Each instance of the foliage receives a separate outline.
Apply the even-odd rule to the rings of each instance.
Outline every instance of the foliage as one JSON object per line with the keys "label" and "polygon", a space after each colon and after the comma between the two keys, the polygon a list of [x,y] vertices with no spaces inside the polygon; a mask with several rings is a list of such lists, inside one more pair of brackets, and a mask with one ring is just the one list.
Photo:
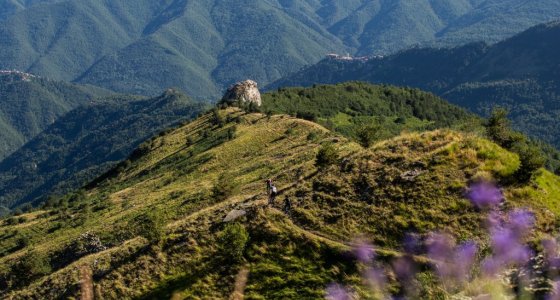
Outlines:
{"label": "foliage", "polygon": [[333,84],[356,80],[374,83],[392,84],[413,87],[432,92],[455,104],[466,108],[482,116],[488,116],[494,106],[505,107],[509,111],[514,129],[547,142],[558,148],[560,144],[560,114],[558,108],[560,101],[560,86],[557,79],[558,71],[560,44],[557,37],[560,31],[560,23],[556,22],[537,26],[497,44],[491,45],[476,43],[454,48],[416,48],[381,58],[371,59],[367,62],[324,60],[272,84],[266,88],[271,89],[289,86],[311,86],[315,84]]}
{"label": "foliage", "polygon": [[[70,192],[106,172],[130,154],[141,143],[164,129],[194,117],[205,108],[204,104],[194,101],[177,91],[169,90],[163,94],[150,99],[122,96],[110,98],[75,109],[59,119],[47,129],[9,157],[0,162],[0,204],[11,208],[28,203],[36,203],[46,201],[49,195],[54,194],[58,195]],[[151,150],[152,145],[145,143],[132,154],[132,158]]]}
{"label": "foliage", "polygon": [[220,202],[225,200],[235,193],[238,188],[237,184],[235,183],[235,179],[232,174],[223,173],[218,177],[217,181],[212,190],[212,195],[216,202]]}
{"label": "foliage", "polygon": [[325,143],[319,150],[316,156],[315,163],[315,165],[319,168],[325,168],[332,165],[338,164],[339,162],[340,157],[338,152],[332,143]]}
{"label": "foliage", "polygon": [[[0,293],[7,298],[78,298],[76,270],[82,266],[90,266],[93,274],[96,298],[127,299],[209,298],[226,299],[246,280],[245,298],[323,298],[326,286],[333,282],[351,286],[359,298],[367,298],[360,275],[365,271],[348,258],[354,236],[360,235],[378,244],[377,257],[384,268],[394,258],[404,257],[400,246],[405,233],[413,230],[423,239],[428,232],[445,228],[460,241],[474,239],[482,245],[486,243],[481,215],[464,197],[468,184],[477,178],[499,179],[502,174],[511,174],[520,166],[519,156],[479,136],[450,130],[404,133],[395,138],[382,140],[367,149],[317,124],[285,115],[249,114],[237,108],[219,110],[225,121],[224,127],[215,126],[210,113],[172,130],[166,131],[146,143],[152,146],[124,164],[111,176],[103,177],[80,192],[50,202],[51,208],[23,213],[24,223],[9,225],[2,221],[0,229]],[[528,183],[504,184],[500,190],[509,202],[501,208],[506,212],[512,207],[529,206],[536,217],[536,236],[555,234],[558,210],[558,177],[543,170]],[[49,257],[54,270],[44,277],[4,290],[3,278],[10,278],[12,268],[20,257],[30,249]],[[106,251],[88,251],[84,256],[59,264],[55,256],[86,232],[96,233],[86,244],[107,246]],[[263,181],[270,177],[293,205],[289,216],[267,205]],[[319,148],[334,142],[341,166],[316,170],[315,159]],[[238,187],[225,201],[216,202],[212,190],[223,174]],[[153,226],[146,226],[144,233],[137,232],[146,224],[159,224],[149,214],[158,214],[162,218],[164,243],[153,245],[142,236],[150,237]],[[233,210],[245,210],[248,216],[235,225],[225,225],[223,219]],[[441,289],[441,283],[427,278],[424,296]],[[23,235],[30,237],[24,249],[16,249],[17,238]],[[222,138],[233,125],[237,127],[234,139]],[[425,268],[427,257],[412,257]],[[190,136],[193,143],[184,143]],[[390,289],[397,295],[398,287]]]}
{"label": "foliage", "polygon": [[24,282],[28,282],[37,278],[45,275],[50,273],[52,269],[50,265],[49,258],[42,253],[38,252],[27,252],[19,261],[15,266],[14,273],[18,279]]}
{"label": "foliage", "polygon": [[316,85],[311,88],[281,88],[274,92],[270,92],[263,95],[263,110],[288,114],[311,121],[315,121],[333,130],[355,139],[362,144],[368,143],[398,135],[404,130],[422,130],[456,126],[475,118],[466,111],[448,103],[434,95],[413,89],[382,85],[375,85],[358,82],[348,82],[334,85]]}
{"label": "foliage", "polygon": [[495,42],[534,25],[559,18],[560,5],[554,0],[542,0],[532,5],[516,0],[422,2],[402,0],[388,2],[372,3],[364,0],[352,1],[335,0],[323,1],[262,1],[248,5],[242,1],[208,1],[203,5],[187,5],[183,2],[141,0],[134,2],[74,2],[43,0],[41,6],[24,7],[35,1],[10,1],[0,7],[0,19],[5,18],[0,27],[1,68],[15,68],[54,78],[93,84],[117,91],[137,94],[152,95],[170,86],[179,87],[195,98],[217,99],[221,91],[233,82],[250,77],[260,83],[265,84],[298,70],[305,65],[315,62],[331,51],[361,55],[388,54],[419,44],[457,45],[480,40]]}
{"label": "foliage", "polygon": [[508,112],[504,109],[499,108],[494,110],[486,125],[487,133],[488,137],[495,142],[505,148],[519,155],[521,164],[514,176],[516,180],[524,181],[528,181],[536,171],[545,166],[546,160],[538,146],[528,139],[522,134],[511,129],[509,120],[507,118]]}
{"label": "foliage", "polygon": [[236,263],[242,262],[246,246],[249,240],[249,234],[246,229],[242,224],[236,223],[226,225],[224,229],[219,233],[217,238],[218,246],[218,250],[223,259],[227,261],[231,260]]}
{"label": "foliage", "polygon": [[109,91],[89,86],[49,80],[40,78],[33,78],[25,80],[16,75],[0,75],[0,141],[0,161],[51,125],[53,121],[62,116],[69,111],[96,98],[110,95]]}
{"label": "foliage", "polygon": [[151,243],[157,243],[161,241],[163,237],[165,228],[164,229],[165,221],[164,217],[161,212],[157,211],[151,211],[142,214],[133,219],[129,225],[129,230],[135,234],[141,236],[145,238]]}

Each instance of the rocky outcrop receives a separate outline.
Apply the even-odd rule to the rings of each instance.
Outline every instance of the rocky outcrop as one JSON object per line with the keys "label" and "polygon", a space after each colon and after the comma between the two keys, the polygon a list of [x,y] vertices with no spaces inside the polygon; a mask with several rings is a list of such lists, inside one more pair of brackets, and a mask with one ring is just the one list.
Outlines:
{"label": "rocky outcrop", "polygon": [[223,103],[231,104],[236,103],[253,103],[260,107],[262,103],[261,95],[258,89],[258,83],[252,80],[247,80],[245,81],[239,82],[230,87],[226,92],[222,100]]}

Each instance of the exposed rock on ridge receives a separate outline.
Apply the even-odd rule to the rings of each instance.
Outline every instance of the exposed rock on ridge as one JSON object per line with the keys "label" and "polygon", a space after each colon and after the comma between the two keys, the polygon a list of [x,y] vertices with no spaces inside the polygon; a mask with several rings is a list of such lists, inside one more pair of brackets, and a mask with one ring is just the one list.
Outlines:
{"label": "exposed rock on ridge", "polygon": [[222,102],[230,104],[235,102],[244,103],[253,103],[260,107],[262,103],[261,95],[258,89],[258,83],[252,80],[246,80],[235,84],[228,89],[222,99]]}

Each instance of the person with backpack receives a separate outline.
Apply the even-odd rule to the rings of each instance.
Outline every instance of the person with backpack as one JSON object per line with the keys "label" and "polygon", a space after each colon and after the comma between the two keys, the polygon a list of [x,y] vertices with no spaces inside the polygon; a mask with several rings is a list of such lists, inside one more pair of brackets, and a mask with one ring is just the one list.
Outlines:
{"label": "person with backpack", "polygon": [[271,187],[269,197],[269,205],[274,205],[275,200],[278,194],[278,191],[275,185],[273,184],[271,184]]}

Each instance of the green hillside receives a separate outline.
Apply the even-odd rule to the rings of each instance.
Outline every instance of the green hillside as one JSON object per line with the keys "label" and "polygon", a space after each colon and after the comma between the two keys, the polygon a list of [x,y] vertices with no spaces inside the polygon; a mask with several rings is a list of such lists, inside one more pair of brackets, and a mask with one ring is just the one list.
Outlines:
{"label": "green hillside", "polygon": [[263,95],[263,106],[261,110],[268,113],[283,113],[317,122],[326,127],[351,138],[357,139],[361,129],[368,128],[376,132],[372,138],[378,140],[393,137],[404,131],[421,131],[445,127],[453,127],[470,126],[470,130],[480,129],[482,120],[456,106],[452,105],[432,94],[415,89],[381,85],[374,85],[362,82],[347,82],[334,85],[315,85],[309,88],[281,88]]}
{"label": "green hillside", "polygon": [[310,86],[314,84],[329,84],[355,80],[415,87],[432,92],[458,105],[484,116],[488,115],[494,106],[500,106],[508,109],[515,128],[559,147],[560,117],[558,113],[560,88],[557,81],[560,62],[557,54],[560,49],[560,23],[551,23],[537,26],[500,43],[491,46],[479,43],[452,49],[414,49],[380,59],[373,59],[365,63],[324,60],[313,66],[280,80],[267,88],[272,89],[288,86]]}
{"label": "green hillside", "polygon": [[[312,122],[287,116],[243,112],[235,107],[209,113],[190,123],[174,129],[141,145],[136,153],[117,168],[78,193],[50,201],[43,209],[4,220],[1,228],[0,265],[3,296],[14,299],[38,297],[45,299],[77,297],[82,293],[93,293],[96,298],[117,299],[129,298],[156,299],[228,298],[238,291],[248,299],[323,299],[327,284],[338,282],[352,286],[361,297],[367,297],[367,289],[360,278],[360,269],[348,258],[354,236],[363,235],[376,243],[378,256],[387,262],[402,254],[399,242],[406,232],[415,231],[421,235],[433,230],[447,228],[462,241],[471,238],[488,248],[482,225],[483,215],[464,198],[465,188],[476,179],[493,178],[501,182],[508,201],[498,209],[504,213],[516,207],[529,206],[537,219],[537,236],[555,233],[558,214],[558,177],[544,170],[537,171],[531,183],[507,184],[520,165],[520,157],[475,134],[444,129],[426,132],[406,133],[365,148]],[[420,274],[422,300],[436,295],[449,296],[425,272]],[[266,207],[265,178],[273,178],[281,192],[273,207]],[[227,225],[223,220],[235,208],[247,214]],[[323,157],[317,165],[317,154],[326,148],[332,148],[339,159]],[[281,213],[282,203],[287,198],[291,199],[293,207],[289,214]],[[426,265],[426,258],[419,256],[415,260]]]}
{"label": "green hillside", "polygon": [[428,0],[411,1],[403,0],[394,1],[339,0],[317,1],[198,1],[96,1],[76,0],[44,1],[34,6],[35,1],[2,0],[0,6],[0,68],[13,68],[60,80],[89,83],[120,92],[154,95],[171,86],[177,86],[196,98],[212,99],[219,96],[224,88],[241,78],[251,78],[262,84],[267,84],[318,61],[328,53],[334,52],[360,55],[387,54],[419,45],[458,45],[474,41],[496,42],[537,24],[560,18],[560,4],[555,0],[543,0],[533,3],[522,0],[493,0],[489,1],[467,0],[446,1]]}
{"label": "green hillside", "polygon": [[169,90],[160,96],[151,99],[120,96],[97,100],[96,103],[82,106],[69,112],[60,118],[45,130],[0,163],[0,205],[11,208],[35,201],[44,201],[49,194],[65,194],[96,178],[124,159],[142,142],[169,127],[192,118],[204,110],[205,106],[174,90]]}
{"label": "green hillside", "polygon": [[110,91],[87,85],[80,85],[34,77],[27,78],[28,74],[0,74],[0,140],[0,161],[4,158],[53,123],[56,119],[79,105],[87,103],[98,97],[111,95]]}

